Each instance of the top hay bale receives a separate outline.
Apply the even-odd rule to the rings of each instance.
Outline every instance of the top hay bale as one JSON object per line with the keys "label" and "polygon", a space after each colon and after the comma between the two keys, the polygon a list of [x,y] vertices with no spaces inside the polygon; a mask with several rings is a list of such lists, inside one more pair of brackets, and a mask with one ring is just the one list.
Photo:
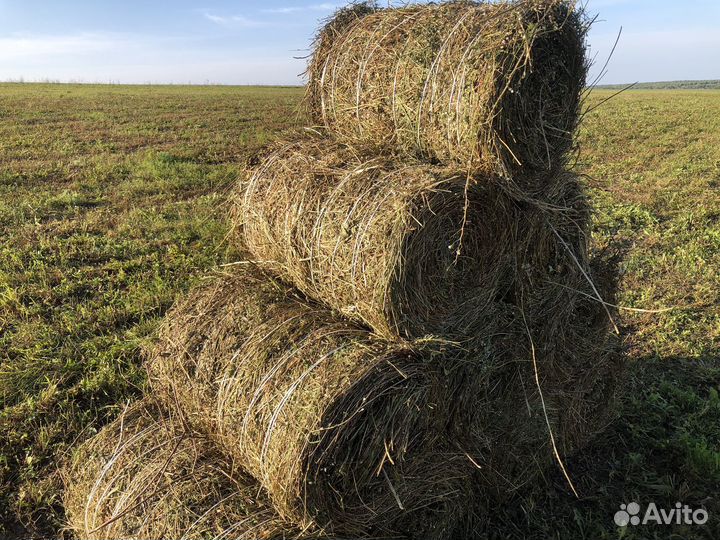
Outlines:
{"label": "top hay bale", "polygon": [[517,170],[549,170],[563,163],[571,147],[587,70],[584,45],[587,24],[571,0],[526,0],[493,4],[463,1],[380,10],[368,14],[366,8],[339,11],[343,25],[332,19],[319,34],[309,67],[308,102],[314,121],[327,127],[344,142],[373,147],[446,163],[457,164],[472,173],[495,173],[510,179]]}

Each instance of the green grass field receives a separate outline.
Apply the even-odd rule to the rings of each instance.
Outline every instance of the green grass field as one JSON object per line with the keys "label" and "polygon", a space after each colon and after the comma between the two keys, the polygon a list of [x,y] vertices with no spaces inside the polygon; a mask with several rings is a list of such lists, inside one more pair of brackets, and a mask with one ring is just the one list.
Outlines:
{"label": "green grass field", "polygon": [[[57,467],[73,445],[90,436],[117,414],[124,404],[142,393],[144,381],[140,351],[144,342],[152,339],[166,310],[210,269],[239,257],[227,243],[226,194],[241,170],[244,160],[281,130],[304,122],[300,110],[301,88],[126,87],[0,84],[0,473],[0,537],[58,534],[63,520]],[[583,453],[566,460],[582,498],[574,499],[559,473],[553,474],[487,518],[487,538],[715,538],[720,536],[720,159],[720,91],[627,91],[586,114],[577,169],[585,174],[596,206],[595,233],[598,246],[623,252],[621,306],[651,309],[675,307],[664,313],[622,312],[630,362],[621,417]],[[676,501],[707,509],[711,518],[706,526],[616,527],[612,519],[620,504],[634,500],[671,508]],[[612,93],[598,90],[587,100],[590,110]]]}

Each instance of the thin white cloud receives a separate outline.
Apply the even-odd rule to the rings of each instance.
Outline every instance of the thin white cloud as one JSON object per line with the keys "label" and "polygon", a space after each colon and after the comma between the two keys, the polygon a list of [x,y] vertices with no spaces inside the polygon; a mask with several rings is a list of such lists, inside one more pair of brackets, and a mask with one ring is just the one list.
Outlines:
{"label": "thin white cloud", "polygon": [[333,11],[338,9],[341,5],[330,3],[321,3],[312,5],[285,7],[266,9],[260,10],[264,13],[279,14],[288,14],[306,11]]}
{"label": "thin white cloud", "polygon": [[266,26],[266,23],[248,18],[241,15],[224,16],[220,16],[208,13],[204,13],[205,18],[214,23],[224,26],[228,26],[248,28]]}
{"label": "thin white cloud", "polygon": [[305,62],[281,50],[268,50],[265,46],[243,47],[236,43],[226,47],[199,39],[180,37],[97,32],[61,35],[17,34],[0,38],[0,81],[49,81],[106,83],[110,81],[126,83],[200,83],[247,84],[299,84],[303,81],[296,76],[304,70]]}
{"label": "thin white cloud", "polygon": [[617,6],[625,4],[629,4],[634,0],[587,0],[583,2],[587,7],[591,9],[595,9],[611,7]]}
{"label": "thin white cloud", "polygon": [[98,53],[115,50],[132,45],[132,40],[118,35],[98,33],[80,33],[72,35],[17,35],[0,38],[0,61],[7,61],[25,58],[41,58],[59,56],[74,56]]}

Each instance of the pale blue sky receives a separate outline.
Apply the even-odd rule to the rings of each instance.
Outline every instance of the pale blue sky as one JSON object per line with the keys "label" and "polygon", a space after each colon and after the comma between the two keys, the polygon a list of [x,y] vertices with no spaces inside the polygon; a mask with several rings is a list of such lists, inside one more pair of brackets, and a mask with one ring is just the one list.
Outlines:
{"label": "pale blue sky", "polygon": [[[329,16],[342,1],[291,0],[0,0],[0,80],[49,80],[95,82],[155,83],[300,84],[306,60],[292,58],[305,56],[319,20]],[[596,73],[604,62],[622,25],[624,31],[603,83],[621,83],[684,79],[720,79],[720,0],[585,0],[588,12],[600,15],[590,35],[591,54],[597,57]]]}

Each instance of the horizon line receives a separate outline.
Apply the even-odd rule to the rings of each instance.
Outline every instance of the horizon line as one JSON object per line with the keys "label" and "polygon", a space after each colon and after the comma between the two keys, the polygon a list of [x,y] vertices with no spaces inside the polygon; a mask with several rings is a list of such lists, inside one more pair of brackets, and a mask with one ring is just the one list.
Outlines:
{"label": "horizon line", "polygon": [[[112,81],[102,82],[98,81],[94,82],[79,80],[66,80],[38,79],[26,80],[22,78],[0,80],[0,84],[20,84],[73,85],[102,86],[186,86],[209,87],[253,87],[276,88],[304,88],[308,83],[231,83],[209,82],[200,83],[196,82],[155,82],[151,81],[141,82],[128,82]],[[600,88],[614,86],[654,84],[691,83],[695,82],[720,83],[720,79],[675,79],[673,80],[637,81],[631,83],[625,82],[596,84],[595,87]]]}

